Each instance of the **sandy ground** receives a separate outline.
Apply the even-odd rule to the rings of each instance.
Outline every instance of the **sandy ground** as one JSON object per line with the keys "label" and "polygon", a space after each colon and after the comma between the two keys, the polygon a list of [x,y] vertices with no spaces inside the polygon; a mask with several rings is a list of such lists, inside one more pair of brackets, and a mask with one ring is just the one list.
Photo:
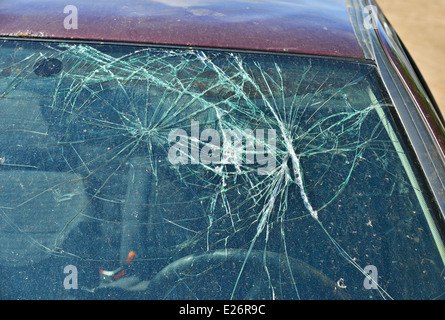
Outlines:
{"label": "sandy ground", "polygon": [[384,13],[402,40],[418,66],[444,116],[445,116],[445,0],[376,0]]}

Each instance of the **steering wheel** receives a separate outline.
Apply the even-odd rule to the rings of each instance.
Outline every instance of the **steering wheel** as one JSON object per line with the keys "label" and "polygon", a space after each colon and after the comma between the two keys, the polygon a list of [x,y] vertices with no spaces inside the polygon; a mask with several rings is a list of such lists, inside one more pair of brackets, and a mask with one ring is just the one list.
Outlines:
{"label": "steering wheel", "polygon": [[159,272],[150,280],[143,294],[144,298],[151,299],[252,299],[256,300],[263,299],[348,299],[347,293],[328,277],[303,261],[274,252],[253,250],[222,249],[197,255],[191,255],[183,257],[171,263]]}

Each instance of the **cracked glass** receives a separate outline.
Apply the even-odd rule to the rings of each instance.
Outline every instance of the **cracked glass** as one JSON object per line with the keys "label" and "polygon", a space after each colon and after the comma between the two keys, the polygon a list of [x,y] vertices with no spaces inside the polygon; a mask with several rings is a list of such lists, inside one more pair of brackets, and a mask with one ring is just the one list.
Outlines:
{"label": "cracked glass", "polygon": [[434,218],[437,210],[397,118],[397,114],[380,81],[375,65],[348,60],[298,56],[171,48],[5,40],[0,43],[0,292],[3,299],[412,299],[444,299],[444,247]]}

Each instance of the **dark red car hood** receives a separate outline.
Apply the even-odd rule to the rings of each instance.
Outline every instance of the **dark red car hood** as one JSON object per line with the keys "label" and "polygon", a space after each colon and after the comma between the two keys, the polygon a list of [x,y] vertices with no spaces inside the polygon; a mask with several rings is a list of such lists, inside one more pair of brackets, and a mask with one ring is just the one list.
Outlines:
{"label": "dark red car hood", "polygon": [[[230,1],[194,0],[185,1],[175,0],[142,1],[138,0],[117,1],[101,0],[45,0],[37,1],[29,0],[0,0],[0,35],[4,36],[88,40],[207,47],[314,54],[360,58],[364,57],[353,30],[345,0],[305,0],[263,1],[258,0]],[[63,20],[70,14],[63,11],[68,3],[77,7],[78,16],[77,29],[65,29]]]}

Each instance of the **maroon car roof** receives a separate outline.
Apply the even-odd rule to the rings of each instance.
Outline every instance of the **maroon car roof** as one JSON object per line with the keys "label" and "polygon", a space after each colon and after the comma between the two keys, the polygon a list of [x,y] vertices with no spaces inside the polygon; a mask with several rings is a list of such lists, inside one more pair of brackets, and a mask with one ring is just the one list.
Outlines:
{"label": "maroon car roof", "polygon": [[[151,1],[131,0],[121,1],[99,0],[39,0],[0,1],[0,36],[91,40],[221,48],[314,54],[360,58],[365,58],[353,30],[345,0],[286,0],[282,1],[240,0],[221,1],[209,0],[163,0]],[[66,29],[63,22],[73,11],[63,12],[68,3],[77,9],[77,28]]]}

